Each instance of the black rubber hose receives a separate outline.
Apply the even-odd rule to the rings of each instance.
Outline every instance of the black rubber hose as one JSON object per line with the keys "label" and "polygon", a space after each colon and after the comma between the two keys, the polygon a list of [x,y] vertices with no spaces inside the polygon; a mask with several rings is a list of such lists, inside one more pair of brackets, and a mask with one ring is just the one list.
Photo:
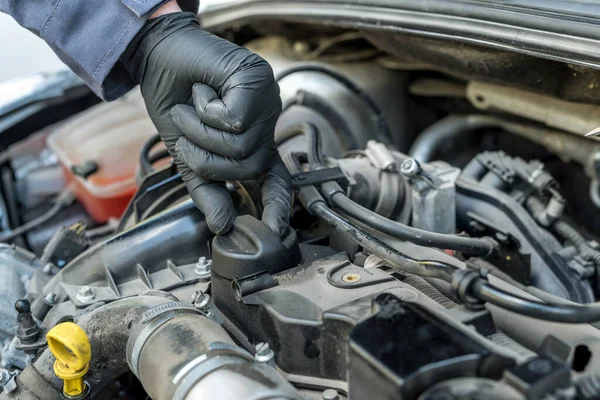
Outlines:
{"label": "black rubber hose", "polygon": [[143,145],[140,151],[139,161],[140,163],[140,170],[143,177],[154,171],[152,164],[150,153],[153,147],[157,144],[161,142],[161,139],[158,133],[148,139]]}
{"label": "black rubber hose", "polygon": [[482,279],[476,279],[470,287],[469,294],[478,299],[516,313],[535,318],[548,321],[566,323],[591,323],[600,321],[600,303],[595,303],[587,305],[555,304],[545,303],[532,300],[508,293],[491,285],[486,281]]}
{"label": "black rubber hose", "polygon": [[361,99],[367,104],[371,112],[371,118],[375,126],[377,134],[377,140],[385,144],[390,144],[392,136],[389,125],[381,109],[376,103],[371,96],[355,84],[348,78],[327,66],[322,64],[308,63],[297,64],[276,74],[275,79],[279,81],[288,76],[294,73],[301,72],[318,72],[329,76],[336,80]]}
{"label": "black rubber hose", "polygon": [[424,130],[417,138],[411,147],[409,155],[420,162],[430,162],[438,151],[450,140],[454,139],[468,132],[486,128],[502,128],[502,123],[496,118],[484,115],[450,115],[436,122]]}
{"label": "black rubber hose", "polygon": [[448,282],[452,281],[453,274],[458,268],[441,262],[431,261],[421,261],[415,260],[403,254],[339,215],[322,202],[314,202],[309,211],[327,223],[335,232],[345,235],[349,235],[353,241],[361,246],[368,251],[386,261],[390,266],[409,273],[421,276],[439,278]]}
{"label": "black rubber hose", "polygon": [[493,240],[484,238],[472,238],[455,235],[436,233],[419,229],[393,221],[381,216],[349,199],[343,192],[337,192],[330,197],[334,204],[347,214],[366,225],[399,239],[411,242],[419,245],[459,251],[471,254],[488,255],[495,251],[497,245]]}

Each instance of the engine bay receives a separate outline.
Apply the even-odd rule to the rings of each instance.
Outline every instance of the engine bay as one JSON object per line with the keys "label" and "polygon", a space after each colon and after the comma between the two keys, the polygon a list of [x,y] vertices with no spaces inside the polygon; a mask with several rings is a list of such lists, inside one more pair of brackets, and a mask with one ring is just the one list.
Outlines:
{"label": "engine bay", "polygon": [[99,104],[68,73],[61,82],[70,82],[43,107],[16,122],[11,120],[25,105],[4,113],[10,135],[1,154],[0,307],[0,399],[389,399],[600,399],[599,272],[600,145],[592,133],[598,126],[598,105],[588,98],[582,100],[531,90],[526,85],[484,81],[401,60],[384,44],[355,32],[334,33],[315,42],[265,34],[244,43],[271,63],[280,84],[283,110],[276,129],[276,143],[293,180],[295,200],[289,233],[281,240],[261,221],[260,188],[255,181],[227,182],[239,215],[230,234],[213,236],[191,200],[136,91],[113,103]]}

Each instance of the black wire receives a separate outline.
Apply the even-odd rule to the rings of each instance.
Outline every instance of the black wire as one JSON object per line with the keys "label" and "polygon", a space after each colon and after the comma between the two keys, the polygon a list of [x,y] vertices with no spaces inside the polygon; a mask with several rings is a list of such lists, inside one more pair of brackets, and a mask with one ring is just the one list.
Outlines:
{"label": "black wire", "polygon": [[23,234],[43,224],[55,216],[66,205],[59,203],[53,205],[50,209],[40,216],[14,229],[9,233],[1,237],[0,238],[0,242],[6,242],[10,241]]}
{"label": "black wire", "polygon": [[377,140],[385,144],[392,144],[392,137],[390,128],[386,118],[382,111],[370,95],[355,84],[348,78],[327,66],[322,64],[310,63],[297,64],[276,74],[275,79],[279,81],[288,76],[294,73],[301,72],[317,72],[325,74],[333,78],[343,85],[353,93],[363,100],[369,106],[371,113],[371,118],[375,126],[377,134]]}
{"label": "black wire", "polygon": [[140,170],[143,177],[154,171],[150,157],[150,153],[153,147],[161,141],[159,134],[156,134],[149,138],[143,145],[140,151],[139,161],[140,163]]}
{"label": "black wire", "polygon": [[366,225],[399,239],[407,241],[424,246],[455,250],[471,254],[488,255],[492,253],[496,247],[495,243],[490,239],[464,237],[456,235],[444,234],[417,229],[386,218],[362,206],[348,198],[343,192],[336,192],[331,197],[334,204],[347,214]]}
{"label": "black wire", "polygon": [[162,149],[160,150],[152,153],[149,158],[151,165],[160,160],[170,157],[170,154],[167,149]]}
{"label": "black wire", "polygon": [[402,253],[381,241],[369,233],[337,214],[322,202],[315,202],[309,211],[327,223],[333,229],[337,232],[351,237],[353,241],[388,263],[393,267],[397,268],[405,272],[411,273],[416,275],[442,279],[447,282],[452,282],[453,273],[458,269],[456,267],[442,262],[432,261],[418,261]]}

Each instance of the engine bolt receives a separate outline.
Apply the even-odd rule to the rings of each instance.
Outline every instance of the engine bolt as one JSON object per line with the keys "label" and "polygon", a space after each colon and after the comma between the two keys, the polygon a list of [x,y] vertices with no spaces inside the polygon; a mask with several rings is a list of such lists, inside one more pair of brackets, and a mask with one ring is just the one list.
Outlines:
{"label": "engine bolt", "polygon": [[203,256],[198,259],[198,260],[195,266],[194,272],[202,278],[206,278],[210,277],[211,268],[212,260],[207,259],[207,258]]}
{"label": "engine bolt", "polygon": [[401,173],[405,176],[411,178],[413,178],[420,174],[421,169],[420,164],[413,158],[407,158],[402,162],[401,167]]}
{"label": "engine bolt", "polygon": [[56,294],[52,292],[49,292],[44,298],[44,302],[49,305],[52,306],[56,304]]}
{"label": "engine bolt", "polygon": [[254,357],[257,362],[264,363],[272,364],[275,355],[273,351],[270,347],[268,343],[262,342],[255,346],[256,351]]}
{"label": "engine bolt", "polygon": [[325,400],[338,400],[340,399],[338,391],[335,389],[333,389],[329,388],[331,389],[326,389],[322,394],[322,399]]}
{"label": "engine bolt", "polygon": [[198,291],[194,292],[192,296],[192,305],[197,309],[204,312],[208,307],[210,302],[210,296],[202,291]]}
{"label": "engine bolt", "polygon": [[42,270],[46,275],[52,275],[53,273],[53,265],[52,263],[49,263],[45,264]]}
{"label": "engine bolt", "polygon": [[90,286],[85,285],[85,286],[80,287],[77,294],[76,299],[81,302],[84,303],[88,302],[95,298],[95,294],[93,290]]}
{"label": "engine bolt", "polygon": [[346,283],[354,283],[359,281],[362,279],[361,275],[360,275],[356,273],[348,273],[342,276],[342,281]]}

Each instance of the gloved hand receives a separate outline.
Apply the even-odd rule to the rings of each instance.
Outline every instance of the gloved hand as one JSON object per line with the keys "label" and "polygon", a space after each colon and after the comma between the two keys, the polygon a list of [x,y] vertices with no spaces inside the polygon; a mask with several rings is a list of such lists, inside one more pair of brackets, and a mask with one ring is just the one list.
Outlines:
{"label": "gloved hand", "polygon": [[233,203],[224,181],[258,179],[262,186],[263,222],[281,236],[287,231],[291,202],[291,181],[287,170],[280,159],[274,140],[274,128],[281,110],[279,88],[269,64],[256,54],[201,29],[194,14],[184,12],[165,15],[149,21],[128,47],[120,60],[139,84],[150,116],[180,171],[194,202],[205,215],[209,228],[215,233],[225,233],[231,228],[234,217]]}

